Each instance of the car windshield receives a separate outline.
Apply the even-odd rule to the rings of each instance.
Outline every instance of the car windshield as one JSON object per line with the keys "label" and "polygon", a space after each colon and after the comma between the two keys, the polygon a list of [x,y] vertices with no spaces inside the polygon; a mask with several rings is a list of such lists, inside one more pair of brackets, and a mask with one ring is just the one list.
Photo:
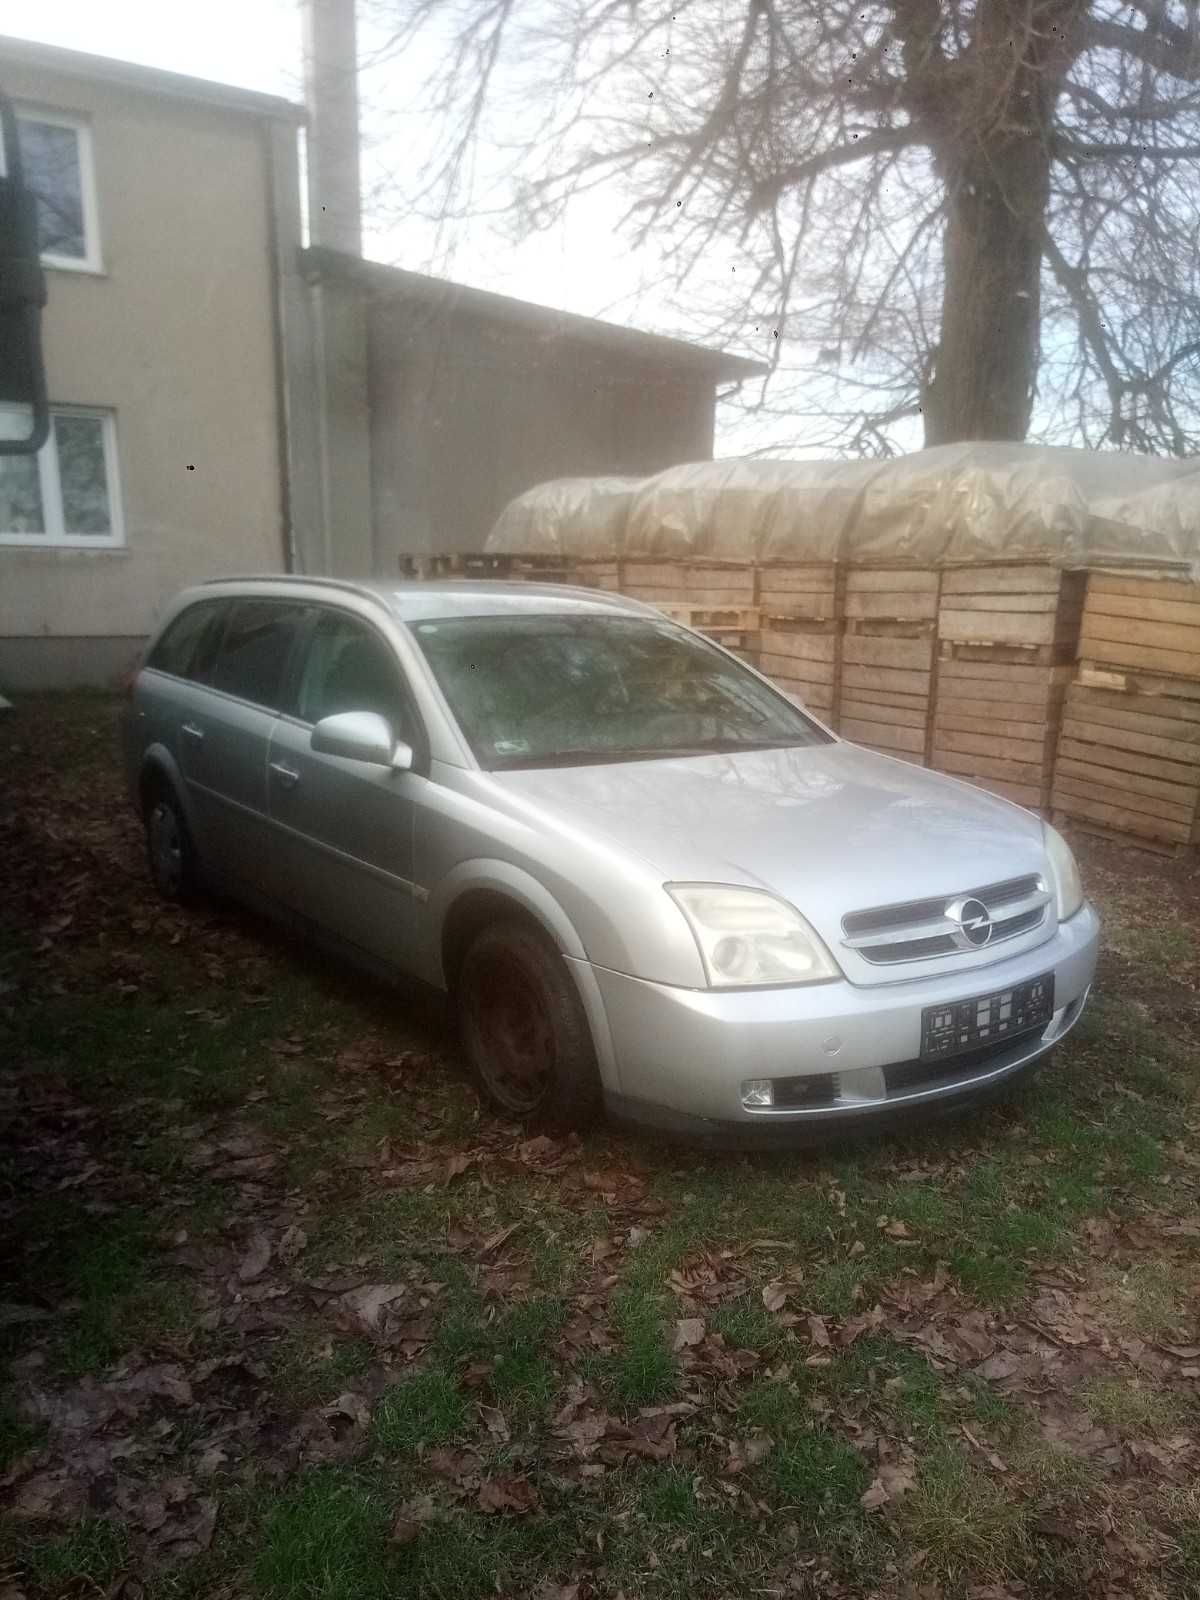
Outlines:
{"label": "car windshield", "polygon": [[416,623],[413,631],[479,762],[488,769],[580,764],[823,744],[830,738],[788,700],[716,648],[670,623],[649,617],[545,614],[438,619]]}

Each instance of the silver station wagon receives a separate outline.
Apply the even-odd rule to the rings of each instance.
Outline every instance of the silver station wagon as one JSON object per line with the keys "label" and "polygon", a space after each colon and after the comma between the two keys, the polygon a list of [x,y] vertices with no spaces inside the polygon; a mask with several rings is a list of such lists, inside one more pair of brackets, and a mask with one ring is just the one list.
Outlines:
{"label": "silver station wagon", "polygon": [[547,1126],[581,1126],[603,1112],[665,1130],[736,1142],[842,1130],[962,1106],[994,1094],[1043,1057],[1080,1017],[1094,975],[1099,931],[1067,843],[1035,815],[964,783],[845,743],[735,656],[641,603],[588,590],[495,582],[360,584],[315,578],[223,580],[186,591],[173,605],[134,681],[127,727],[127,776],[146,828],[151,872],[164,895],[184,899],[202,883],[291,918],[364,962],[438,986],[451,994],[467,1061],[488,1097],[508,1115]]}

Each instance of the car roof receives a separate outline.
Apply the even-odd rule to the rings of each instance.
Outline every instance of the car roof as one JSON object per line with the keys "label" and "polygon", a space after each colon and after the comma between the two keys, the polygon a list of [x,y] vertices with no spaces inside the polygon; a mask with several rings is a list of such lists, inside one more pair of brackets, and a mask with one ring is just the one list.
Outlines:
{"label": "car roof", "polygon": [[353,581],[315,576],[267,575],[209,580],[212,587],[228,594],[304,594],[309,598],[330,597],[330,592],[351,593],[380,605],[399,620],[406,622],[461,616],[540,614],[622,614],[662,616],[653,606],[610,592],[578,586],[499,580],[448,579],[389,583],[378,579]]}

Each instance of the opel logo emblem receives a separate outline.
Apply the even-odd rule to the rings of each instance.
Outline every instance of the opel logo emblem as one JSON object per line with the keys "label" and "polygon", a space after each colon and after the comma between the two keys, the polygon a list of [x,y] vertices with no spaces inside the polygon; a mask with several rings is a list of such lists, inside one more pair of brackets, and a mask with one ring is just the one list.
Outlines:
{"label": "opel logo emblem", "polygon": [[969,898],[952,903],[947,909],[947,917],[958,924],[964,939],[970,946],[980,948],[988,944],[992,934],[992,922],[986,906],[978,899]]}

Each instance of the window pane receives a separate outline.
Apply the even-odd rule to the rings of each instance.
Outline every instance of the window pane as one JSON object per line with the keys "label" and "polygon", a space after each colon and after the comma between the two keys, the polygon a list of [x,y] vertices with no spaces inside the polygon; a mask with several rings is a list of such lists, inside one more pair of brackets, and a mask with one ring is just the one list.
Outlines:
{"label": "window pane", "polygon": [[79,151],[79,137],[75,128],[20,118],[19,133],[27,183],[37,197],[39,244],[42,253],[82,260],[87,256]]}
{"label": "window pane", "polygon": [[218,617],[222,607],[222,602],[210,601],[191,606],[176,618],[155,646],[146,665],[163,672],[182,677],[204,677],[211,666],[216,641],[219,637]]}
{"label": "window pane", "polygon": [[102,420],[97,417],[56,413],[53,420],[57,448],[65,533],[75,535],[111,536],[112,528]]}
{"label": "window pane", "polygon": [[303,607],[282,602],[245,600],[235,603],[216,666],[214,687],[272,709],[278,709],[289,653],[305,611]]}
{"label": "window pane", "polygon": [[[0,534],[39,534],[45,531],[39,472],[36,458],[29,456],[0,456]],[[26,437],[29,431],[29,418],[15,411],[0,409],[0,436],[11,438]]]}
{"label": "window pane", "polygon": [[298,692],[298,716],[311,723],[345,711],[373,711],[385,717],[398,737],[407,735],[405,711],[397,664],[383,641],[367,626],[336,612],[323,613],[309,644]]}

